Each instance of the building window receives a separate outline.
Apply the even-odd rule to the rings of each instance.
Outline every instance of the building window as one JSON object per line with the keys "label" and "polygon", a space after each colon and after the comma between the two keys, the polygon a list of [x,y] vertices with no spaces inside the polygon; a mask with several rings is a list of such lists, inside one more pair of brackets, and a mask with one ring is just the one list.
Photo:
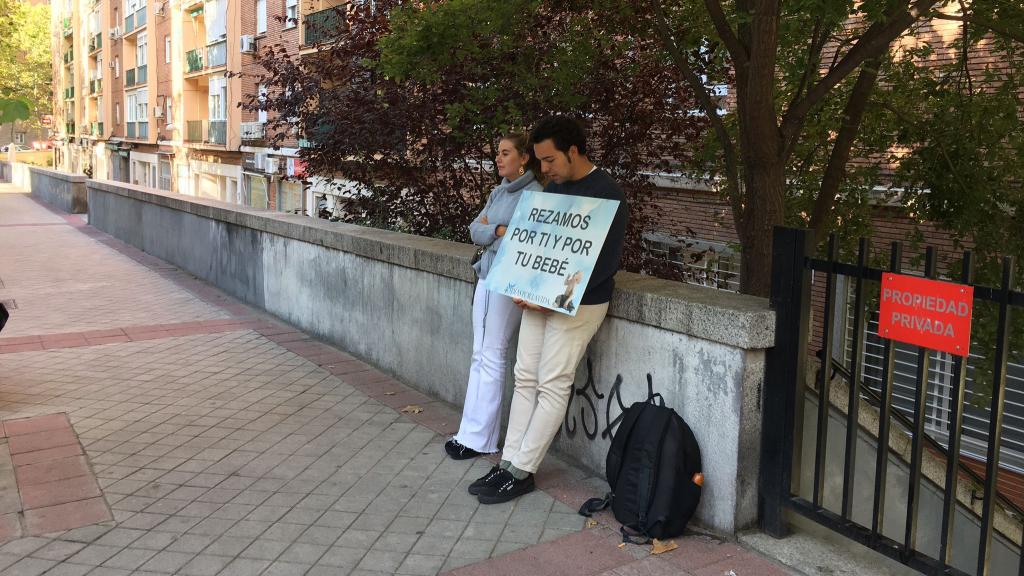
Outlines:
{"label": "building window", "polygon": [[168,96],[165,100],[165,114],[166,124],[169,129],[173,124],[173,98]]}
{"label": "building window", "polygon": [[255,208],[266,209],[268,205],[267,182],[266,178],[260,176],[250,175],[248,177],[249,188],[248,193],[248,205]]}
{"label": "building window", "polygon": [[170,161],[161,159],[159,162],[159,168],[160,172],[159,177],[159,190],[172,191],[171,169],[171,165]]}
{"label": "building window", "polygon": [[278,187],[277,208],[279,212],[300,213],[303,208],[303,187],[301,182],[286,180],[281,180]]}
{"label": "building window", "polygon": [[285,13],[286,21],[284,24],[284,28],[290,28],[297,25],[297,0],[286,0],[285,7]]}
{"label": "building window", "polygon": [[136,67],[146,66],[147,62],[147,37],[145,32],[138,34],[137,38],[136,57]]}
{"label": "building window", "polygon": [[[265,104],[267,96],[267,87],[263,84],[259,84],[258,89],[259,101],[261,105]],[[263,108],[258,110],[258,122],[262,123],[266,123],[268,119],[267,110]]]}
{"label": "building window", "polygon": [[171,64],[171,39],[169,35],[165,35],[165,64]]}
{"label": "building window", "polygon": [[265,34],[267,30],[266,0],[256,0],[256,34]]}
{"label": "building window", "polygon": [[209,121],[221,121],[226,120],[226,106],[227,102],[226,87],[226,78],[221,76],[219,77],[211,77],[209,80]]}
{"label": "building window", "polygon": [[115,103],[115,124],[120,125],[121,121],[120,108],[120,103],[118,102],[119,103]]}
{"label": "building window", "polygon": [[114,58],[114,62],[115,78],[119,78],[120,76],[120,63],[119,58],[120,57],[116,56]]}
{"label": "building window", "polygon": [[16,132],[14,136],[14,144],[25,144],[26,136],[26,132]]}

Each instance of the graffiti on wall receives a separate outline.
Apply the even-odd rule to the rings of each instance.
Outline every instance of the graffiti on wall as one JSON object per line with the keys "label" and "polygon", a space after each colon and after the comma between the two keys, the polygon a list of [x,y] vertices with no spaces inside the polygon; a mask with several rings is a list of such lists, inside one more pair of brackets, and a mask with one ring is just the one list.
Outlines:
{"label": "graffiti on wall", "polygon": [[[582,386],[572,388],[563,425],[564,431],[568,438],[574,439],[581,427],[586,439],[593,440],[599,436],[603,439],[611,439],[622,419],[623,413],[628,406],[624,404],[621,391],[624,381],[622,374],[616,375],[607,395],[602,393],[597,387],[592,360],[588,355],[586,359],[586,377]],[[647,384],[647,392],[646,401],[650,401],[655,395],[652,376],[649,372],[646,376]],[[600,428],[600,408],[603,400],[604,411],[604,428]],[[613,410],[616,415],[612,418]]]}

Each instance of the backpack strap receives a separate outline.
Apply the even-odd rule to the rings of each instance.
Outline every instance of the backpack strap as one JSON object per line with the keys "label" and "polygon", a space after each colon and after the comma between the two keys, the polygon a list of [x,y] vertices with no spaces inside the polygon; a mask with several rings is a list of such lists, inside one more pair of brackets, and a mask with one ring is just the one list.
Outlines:
{"label": "backpack strap", "polygon": [[593,513],[606,509],[610,505],[613,498],[613,493],[609,492],[602,498],[592,498],[583,503],[578,512],[581,515],[587,517],[591,517]]}
{"label": "backpack strap", "polygon": [[663,397],[661,393],[655,393],[648,398],[648,402],[655,406],[665,407],[665,402]]}
{"label": "backpack strap", "polygon": [[640,530],[639,530],[635,524],[625,525],[620,526],[620,532],[622,536],[622,542],[628,544],[644,545],[652,543],[652,539]]}

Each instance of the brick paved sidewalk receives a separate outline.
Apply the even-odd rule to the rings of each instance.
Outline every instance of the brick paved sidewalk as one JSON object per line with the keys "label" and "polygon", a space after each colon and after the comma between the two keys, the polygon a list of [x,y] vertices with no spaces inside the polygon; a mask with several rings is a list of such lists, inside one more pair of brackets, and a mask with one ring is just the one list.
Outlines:
{"label": "brick paved sidewalk", "polygon": [[[0,574],[269,574],[433,574],[724,575],[786,575],[789,571],[737,545],[702,536],[678,538],[679,550],[652,557],[646,547],[618,547],[617,524],[605,513],[591,528],[574,512],[582,500],[601,491],[601,481],[551,456],[538,476],[539,491],[505,505],[480,507],[465,487],[489,468],[489,460],[451,462],[441,445],[458,424],[458,411],[407,387],[362,362],[255,311],[181,271],[88,227],[81,217],[56,214],[4,184],[0,189],[0,299],[16,303],[0,341],[0,420],[66,413],[85,454],[84,467],[57,476],[27,475],[14,464],[17,492],[5,488],[0,473],[0,513],[17,508],[13,530],[35,535],[14,539],[0,547]],[[65,506],[107,505],[114,520],[74,527],[75,514],[54,514],[50,505]],[[39,515],[66,523],[45,525],[56,532],[42,534],[29,519]],[[67,476],[79,479],[81,497],[67,495]],[[9,453],[22,450],[0,442],[0,472]],[[84,487],[93,476],[102,490],[102,499]],[[78,452],[51,455],[56,458],[83,458]],[[410,405],[423,412],[402,413]]]}

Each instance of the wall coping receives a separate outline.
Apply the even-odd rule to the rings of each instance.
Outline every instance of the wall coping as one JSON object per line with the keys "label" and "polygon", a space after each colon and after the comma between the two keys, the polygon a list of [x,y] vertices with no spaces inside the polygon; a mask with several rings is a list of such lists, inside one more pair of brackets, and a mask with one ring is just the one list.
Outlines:
{"label": "wall coping", "polygon": [[53,178],[73,183],[84,183],[87,179],[85,175],[71,173],[64,171],[29,165],[29,169],[31,173],[38,173]]}
{"label": "wall coping", "polygon": [[[475,251],[472,245],[308,217],[249,208],[208,199],[165,192],[109,180],[88,180],[86,188],[109,193],[219,221],[336,249],[368,258],[474,283],[476,278],[469,263]],[[636,322],[744,349],[763,349],[774,346],[775,313],[769,307],[767,299],[685,284],[627,272],[616,274],[616,287],[609,313],[613,317]],[[31,168],[60,176],[85,177],[52,170]]]}

